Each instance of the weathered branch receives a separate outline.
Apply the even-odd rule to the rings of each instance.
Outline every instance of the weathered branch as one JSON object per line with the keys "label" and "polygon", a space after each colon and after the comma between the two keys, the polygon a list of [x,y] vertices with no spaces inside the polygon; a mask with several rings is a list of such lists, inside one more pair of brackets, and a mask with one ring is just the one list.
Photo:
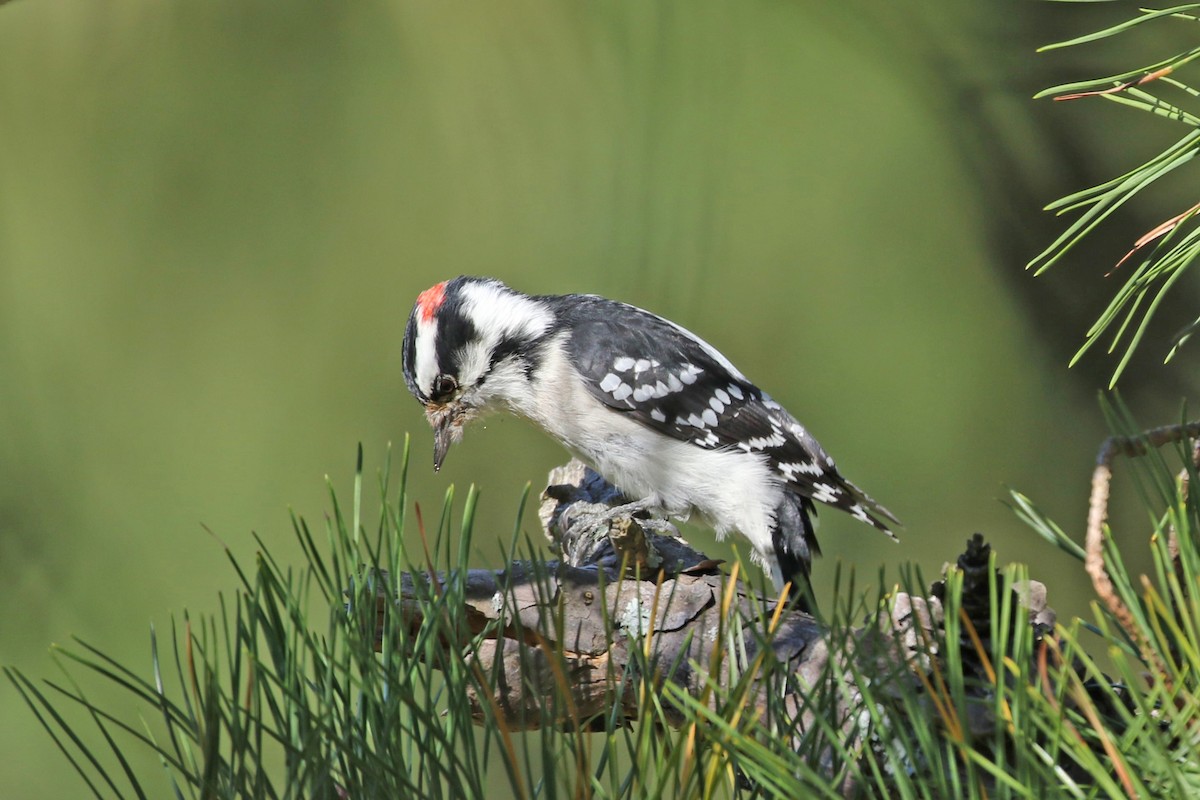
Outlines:
{"label": "weathered branch", "polygon": [[[1112,464],[1118,454],[1133,458],[1147,455],[1151,448],[1200,437],[1200,420],[1179,425],[1163,426],[1146,431],[1136,437],[1110,437],[1101,446],[1093,474],[1085,543],[1085,567],[1098,596],[1121,626],[1138,645],[1143,658],[1161,674],[1166,674],[1166,669],[1154,649],[1142,636],[1130,610],[1118,595],[1108,574],[1104,559],[1105,526],[1108,514],[1109,491],[1112,477]],[[1172,528],[1170,545],[1177,553],[1177,546]],[[1200,458],[1200,443],[1193,452],[1193,460]],[[1185,483],[1182,496],[1186,497],[1187,488]]]}
{"label": "weathered branch", "polygon": [[[710,679],[726,687],[732,675],[758,669],[761,677],[745,700],[749,712],[768,713],[767,692],[814,685],[821,680],[842,680],[850,665],[829,660],[851,658],[881,686],[887,678],[921,682],[941,623],[941,598],[897,595],[877,625],[849,632],[850,641],[832,646],[830,631],[812,617],[721,574],[719,563],[690,547],[668,522],[648,517],[593,471],[574,461],[552,472],[539,514],[559,560],[546,562],[516,562],[501,570],[474,569],[461,576],[436,575],[436,581],[459,580],[468,623],[461,639],[446,646],[474,647],[484,695],[470,698],[481,722],[489,708],[514,730],[549,724],[577,728],[598,717],[634,719],[644,711],[643,682],[623,680],[626,675],[654,675],[659,686],[670,683],[696,697],[703,697]],[[403,575],[399,583],[399,599],[380,598],[380,614],[395,609],[414,630],[423,622],[420,586],[429,576]],[[786,728],[803,732],[812,721],[802,697],[790,697],[769,707],[789,714]],[[840,693],[839,708],[820,711],[826,720],[840,720],[846,728],[857,712],[853,693]],[[966,554],[986,585],[988,547],[977,535]],[[1023,589],[1043,622],[1046,614],[1044,586]],[[555,716],[546,716],[550,697],[565,698]],[[684,717],[667,707],[667,721],[678,725]],[[798,680],[778,681],[780,673]]]}

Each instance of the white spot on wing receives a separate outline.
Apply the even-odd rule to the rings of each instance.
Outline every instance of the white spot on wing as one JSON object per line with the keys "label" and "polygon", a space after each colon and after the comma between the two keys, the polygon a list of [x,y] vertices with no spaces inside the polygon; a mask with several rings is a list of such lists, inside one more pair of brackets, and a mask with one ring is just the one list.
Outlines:
{"label": "white spot on wing", "polygon": [[677,376],[673,374],[668,376],[668,390],[673,393],[681,391],[683,388],[683,384]]}
{"label": "white spot on wing", "polygon": [[611,392],[612,395],[615,400],[622,401],[629,397],[633,393],[633,389],[626,383],[622,383]]}
{"label": "white spot on wing", "polygon": [[729,384],[728,391],[730,395],[739,400],[744,399],[744,395],[740,387],[735,384]]}
{"label": "white spot on wing", "polygon": [[621,379],[613,373],[608,373],[604,378],[599,385],[604,392],[610,393],[614,391],[617,387],[621,385]]}
{"label": "white spot on wing", "polygon": [[635,363],[635,359],[628,357],[618,357],[613,363],[613,368],[620,372],[626,372],[633,368]]}
{"label": "white spot on wing", "polygon": [[640,403],[655,396],[655,388],[647,383],[636,388],[633,393],[633,397],[634,401]]}
{"label": "white spot on wing", "polygon": [[723,412],[725,405],[719,398],[715,397],[710,398],[709,405],[714,412],[719,413]]}
{"label": "white spot on wing", "polygon": [[705,409],[702,415],[702,419],[705,425],[715,427],[718,423],[718,418],[715,412],[711,409]]}
{"label": "white spot on wing", "polygon": [[715,391],[715,396],[718,401],[725,405],[729,405],[731,402],[730,395],[724,390],[718,387]]}
{"label": "white spot on wing", "polygon": [[661,423],[666,421],[666,417],[664,413],[659,408],[655,408],[650,411],[650,415],[652,419],[656,421]]}
{"label": "white spot on wing", "polygon": [[811,462],[789,462],[787,463],[780,463],[777,468],[782,472],[787,480],[794,480],[798,474],[803,474],[817,476],[824,475],[824,470],[818,465]]}
{"label": "white spot on wing", "polygon": [[633,366],[635,373],[640,373],[650,368],[650,361],[646,359],[638,359]]}
{"label": "white spot on wing", "polygon": [[837,501],[841,495],[841,491],[836,487],[830,484],[822,483],[814,483],[813,486],[814,491],[811,498],[819,502],[830,503]]}
{"label": "white spot on wing", "polygon": [[771,436],[759,437],[752,437],[746,441],[747,449],[760,450],[768,448],[779,447],[785,444],[786,439],[777,429]]}

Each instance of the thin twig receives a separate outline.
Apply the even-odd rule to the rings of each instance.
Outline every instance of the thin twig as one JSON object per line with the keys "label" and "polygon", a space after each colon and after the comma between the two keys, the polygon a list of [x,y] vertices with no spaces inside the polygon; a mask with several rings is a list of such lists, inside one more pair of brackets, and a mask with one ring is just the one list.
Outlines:
{"label": "thin twig", "polygon": [[1175,70],[1175,65],[1171,65],[1152,71],[1133,79],[1118,83],[1103,89],[1083,91],[1055,96],[1052,100],[1059,101],[1069,101],[1088,97],[1108,95],[1124,92],[1131,88],[1143,85],[1170,75]]}
{"label": "thin twig", "polygon": [[[1176,526],[1173,522],[1169,527],[1168,550],[1174,565],[1178,566],[1179,552],[1178,535]],[[1179,484],[1179,496],[1182,503],[1186,504],[1189,496],[1190,472],[1186,467],[1180,470],[1178,478]],[[1200,470],[1200,438],[1193,444],[1192,465],[1193,469]]]}
{"label": "thin twig", "polygon": [[1103,550],[1112,472],[1112,463],[1118,454],[1130,458],[1145,456],[1152,449],[1167,444],[1200,437],[1200,420],[1183,424],[1157,427],[1134,437],[1110,437],[1101,445],[1093,475],[1085,547],[1085,568],[1092,581],[1096,593],[1129,637],[1137,644],[1145,661],[1153,664],[1160,674],[1166,674],[1165,666],[1141,633],[1130,610],[1118,596],[1106,569]]}

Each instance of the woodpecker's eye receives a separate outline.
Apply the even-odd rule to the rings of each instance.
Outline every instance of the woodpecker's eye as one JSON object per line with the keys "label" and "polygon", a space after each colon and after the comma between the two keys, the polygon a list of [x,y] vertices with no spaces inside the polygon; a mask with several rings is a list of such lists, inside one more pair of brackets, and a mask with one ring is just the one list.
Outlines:
{"label": "woodpecker's eye", "polygon": [[438,375],[434,380],[432,386],[432,399],[436,401],[440,401],[448,399],[458,388],[458,384],[454,377],[449,375]]}

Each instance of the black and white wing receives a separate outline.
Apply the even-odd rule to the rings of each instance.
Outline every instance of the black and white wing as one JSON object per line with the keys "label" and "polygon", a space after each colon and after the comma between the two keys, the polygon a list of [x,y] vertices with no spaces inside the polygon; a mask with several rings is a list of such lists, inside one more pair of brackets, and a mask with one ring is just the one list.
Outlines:
{"label": "black and white wing", "polygon": [[816,501],[842,510],[892,536],[888,522],[897,523],[896,517],[838,474],[835,464],[803,426],[777,403],[751,383],[718,350],[676,324],[643,310],[598,297],[574,295],[557,309],[559,316],[572,332],[567,346],[592,395],[611,408],[627,413],[640,423],[659,432],[706,449],[735,449],[762,454],[770,465],[793,490]]}

